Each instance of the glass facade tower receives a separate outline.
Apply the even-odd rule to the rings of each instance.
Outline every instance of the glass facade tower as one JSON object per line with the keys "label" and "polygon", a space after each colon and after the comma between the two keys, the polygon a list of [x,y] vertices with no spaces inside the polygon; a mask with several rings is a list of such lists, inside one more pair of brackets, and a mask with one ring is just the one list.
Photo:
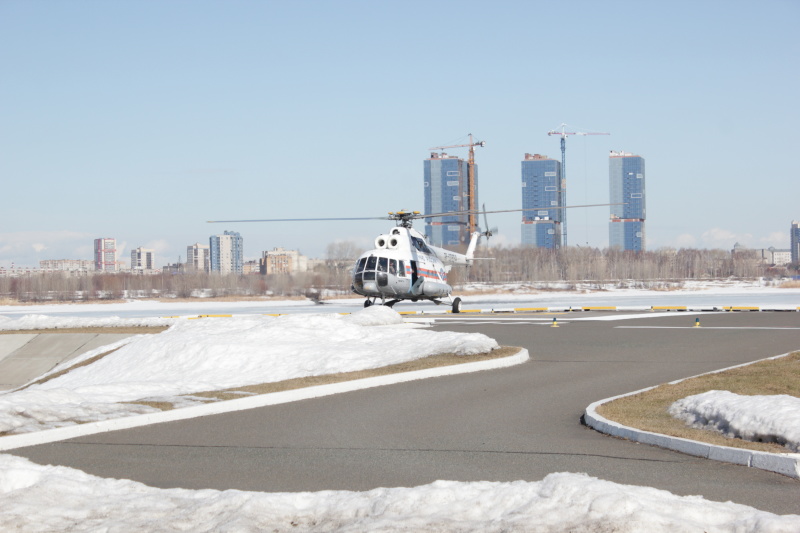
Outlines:
{"label": "glass facade tower", "polygon": [[522,209],[527,211],[522,211],[521,240],[522,244],[526,245],[552,249],[561,248],[564,217],[564,209],[554,209],[563,206],[565,188],[562,178],[562,167],[561,162],[538,154],[526,154],[521,164],[522,186]]}
{"label": "glass facade tower", "polygon": [[[449,212],[464,211],[468,209],[467,201],[468,185],[468,161],[442,153],[431,153],[431,157],[424,161],[424,211],[425,215]],[[469,240],[468,229],[468,217],[465,215],[441,217],[435,219],[426,219],[425,234],[428,241],[437,246],[466,244]],[[479,205],[477,199],[478,177],[478,168],[475,164],[475,206]]]}
{"label": "glass facade tower", "polygon": [[610,206],[609,241],[609,247],[629,251],[643,252],[646,247],[645,221],[646,217],[645,162],[643,158],[629,153],[611,151],[609,165],[610,203],[615,204]]}
{"label": "glass facade tower", "polygon": [[790,231],[791,258],[791,262],[795,264],[800,264],[800,222],[792,221]]}

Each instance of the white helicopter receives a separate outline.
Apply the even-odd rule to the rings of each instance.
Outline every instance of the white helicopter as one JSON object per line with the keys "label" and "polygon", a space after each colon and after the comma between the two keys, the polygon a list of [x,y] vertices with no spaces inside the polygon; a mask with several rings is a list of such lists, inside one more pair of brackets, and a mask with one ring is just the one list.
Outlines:
{"label": "white helicopter", "polygon": [[[367,220],[392,220],[397,224],[387,234],[381,234],[375,240],[375,249],[365,252],[357,259],[352,272],[352,291],[365,297],[364,307],[369,307],[377,302],[390,307],[403,300],[417,301],[428,300],[438,305],[446,302],[451,307],[453,314],[461,311],[461,298],[452,296],[453,289],[447,282],[447,275],[453,266],[471,266],[476,259],[474,253],[480,237],[491,237],[492,231],[473,231],[465,254],[459,253],[430,245],[424,236],[412,227],[412,221],[418,219],[475,214],[515,212],[541,209],[529,208],[494,211],[462,211],[424,215],[417,211],[390,212],[387,217],[327,218],[239,220],[208,221],[212,223],[272,222]],[[610,204],[594,204],[579,206],[567,206],[556,208],[605,206]]]}
{"label": "white helicopter", "polygon": [[472,264],[477,243],[481,236],[490,237],[491,231],[473,232],[465,255],[428,244],[424,236],[411,226],[412,219],[452,215],[456,213],[423,215],[418,212],[390,212],[388,217],[398,223],[388,234],[379,235],[375,240],[375,249],[364,253],[357,259],[353,272],[352,291],[366,297],[364,307],[372,305],[380,298],[382,305],[392,306],[402,300],[429,300],[439,305],[445,297],[455,314],[460,312],[461,298],[451,298],[452,288],[447,282],[447,275],[452,267],[457,265],[468,266]]}

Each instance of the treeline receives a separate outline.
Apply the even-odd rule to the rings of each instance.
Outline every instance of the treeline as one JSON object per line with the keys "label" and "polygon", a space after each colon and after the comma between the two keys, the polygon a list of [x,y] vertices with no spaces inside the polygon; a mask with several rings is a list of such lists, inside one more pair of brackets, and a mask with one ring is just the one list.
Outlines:
{"label": "treeline", "polygon": [[71,275],[59,273],[42,273],[10,278],[0,278],[0,300],[5,299],[22,303],[43,302],[109,301],[124,299],[228,297],[258,296],[319,298],[322,290],[339,291],[349,290],[349,276],[325,271],[286,275],[222,275],[203,272],[149,275],[140,275],[128,273]]}
{"label": "treeline", "polygon": [[460,279],[471,282],[558,281],[603,281],[629,281],[719,279],[735,278],[748,279],[763,277],[779,278],[791,274],[785,267],[772,267],[762,262],[754,251],[732,253],[724,250],[688,249],[666,249],[639,253],[622,251],[615,249],[602,249],[576,246],[553,250],[528,247],[506,247],[485,249],[482,255],[491,259],[479,261]]}
{"label": "treeline", "polygon": [[[797,268],[769,267],[751,253],[732,253],[720,250],[681,249],[636,253],[615,250],[578,247],[550,250],[526,247],[496,247],[480,249],[473,267],[467,269],[454,267],[447,278],[452,285],[468,283],[550,282],[585,283],[633,282],[639,287],[652,287],[694,279],[753,279],[761,277],[778,278],[797,274]],[[314,271],[289,275],[223,275],[200,272],[151,275],[140,275],[128,273],[71,275],[66,273],[42,273],[10,278],[0,278],[0,298],[20,302],[59,302],[113,300],[128,298],[163,298],[240,297],[244,296],[289,298],[296,297],[317,299],[350,294],[351,268],[360,251],[350,246],[346,258],[339,249],[336,254],[329,253],[329,259]]]}

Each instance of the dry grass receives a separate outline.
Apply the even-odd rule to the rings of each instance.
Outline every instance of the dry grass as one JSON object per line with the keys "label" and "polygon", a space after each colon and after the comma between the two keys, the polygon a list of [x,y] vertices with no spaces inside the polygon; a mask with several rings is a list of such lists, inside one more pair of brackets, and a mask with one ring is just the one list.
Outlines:
{"label": "dry grass", "polygon": [[[207,398],[212,401],[220,401],[243,398],[247,395],[258,395],[355,380],[398,373],[487,360],[514,355],[522,349],[518,347],[502,347],[492,351],[475,355],[464,356],[451,353],[440,354],[420,359],[373,369],[317,376],[298,378],[277,382],[252,385],[239,387],[223,390],[194,393],[189,396]],[[140,401],[135,403],[149,406],[164,410],[168,410],[173,408],[172,404],[164,402],[156,402]]]}
{"label": "dry grass", "polygon": [[767,395],[786,394],[800,398],[800,351],[775,360],[764,361],[743,367],[690,379],[674,384],[665,384],[649,391],[619,399],[600,406],[598,412],[601,416],[627,426],[651,432],[725,446],[777,453],[788,453],[787,448],[773,443],[750,442],[740,439],[728,438],[717,432],[692,428],[668,414],[667,410],[672,403],[682,398],[712,390],[725,390],[742,395]]}
{"label": "dry grass", "polygon": [[793,280],[791,281],[786,281],[781,283],[778,287],[779,288],[800,288],[800,280]]}

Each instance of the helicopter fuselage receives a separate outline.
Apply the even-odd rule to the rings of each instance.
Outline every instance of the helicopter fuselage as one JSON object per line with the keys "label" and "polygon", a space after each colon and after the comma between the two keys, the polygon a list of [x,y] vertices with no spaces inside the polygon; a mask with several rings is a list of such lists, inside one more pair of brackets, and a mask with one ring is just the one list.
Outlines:
{"label": "helicopter fuselage", "polygon": [[375,243],[376,248],[361,255],[356,262],[353,271],[352,291],[365,297],[374,299],[411,300],[427,299],[435,301],[451,296],[452,288],[447,282],[447,274],[453,264],[468,264],[471,257],[428,245],[424,237],[412,228],[399,226],[392,229],[388,235],[381,235],[376,238]]}

